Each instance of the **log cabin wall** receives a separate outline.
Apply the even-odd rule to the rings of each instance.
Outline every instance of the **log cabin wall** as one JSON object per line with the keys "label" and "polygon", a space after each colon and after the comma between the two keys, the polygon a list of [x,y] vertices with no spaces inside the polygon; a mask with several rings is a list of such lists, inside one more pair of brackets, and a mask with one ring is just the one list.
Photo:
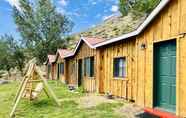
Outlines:
{"label": "log cabin wall", "polygon": [[[134,74],[135,70],[135,38],[132,38],[128,40],[125,40],[105,46],[101,48],[97,49],[97,58],[100,59],[98,62],[99,63],[97,67],[98,68],[97,72],[97,76],[99,76],[98,80],[99,86],[97,89],[100,93],[111,93],[112,95],[125,98],[125,99],[134,100],[135,96],[134,91],[135,85],[134,87],[135,82],[135,78]],[[114,77],[114,58],[118,58],[119,57],[124,57],[126,60],[126,66],[125,70],[126,74],[125,77]]]}
{"label": "log cabin wall", "polygon": [[[186,73],[185,69],[186,61],[186,37],[182,34],[186,33],[186,0],[171,0],[170,2],[151,23],[137,38],[136,43],[136,54],[135,52],[136,62],[137,62],[135,66],[136,68],[135,73],[135,77],[137,81],[135,85],[136,87],[135,89],[136,103],[141,106],[153,108],[153,104],[154,77],[154,73],[153,75],[154,67],[153,56],[154,49],[154,45],[157,43],[161,42],[165,42],[169,40],[176,40],[176,115],[184,117],[186,116],[186,104],[185,106],[186,100]],[[142,44],[146,44],[146,49],[140,49],[140,48]]]}

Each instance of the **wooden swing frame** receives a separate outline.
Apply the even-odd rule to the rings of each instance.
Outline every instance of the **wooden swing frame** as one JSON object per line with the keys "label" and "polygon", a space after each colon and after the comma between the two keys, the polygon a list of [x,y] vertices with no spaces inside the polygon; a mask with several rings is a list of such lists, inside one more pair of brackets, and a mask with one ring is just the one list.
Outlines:
{"label": "wooden swing frame", "polygon": [[[19,103],[21,99],[21,98],[25,98],[31,100],[35,100],[39,95],[42,91],[35,91],[34,87],[39,83],[43,83],[43,87],[42,89],[48,97],[51,97],[55,102],[58,106],[61,106],[60,99],[59,101],[57,97],[51,88],[50,87],[46,79],[42,73],[42,72],[39,67],[37,67],[35,63],[30,63],[28,68],[26,74],[21,82],[20,86],[19,87],[14,100],[13,103],[14,104],[12,110],[10,114],[10,118],[11,118],[16,114],[14,114]],[[38,92],[36,96],[37,97],[33,97],[33,92]]]}

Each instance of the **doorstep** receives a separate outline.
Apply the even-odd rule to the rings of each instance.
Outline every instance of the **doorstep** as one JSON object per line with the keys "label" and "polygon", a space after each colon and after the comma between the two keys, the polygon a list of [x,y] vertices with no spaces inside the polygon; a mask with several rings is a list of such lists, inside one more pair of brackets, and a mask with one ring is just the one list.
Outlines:
{"label": "doorstep", "polygon": [[160,109],[148,108],[144,108],[144,112],[146,112],[160,117],[161,118],[178,118],[175,114],[163,111],[159,110]]}

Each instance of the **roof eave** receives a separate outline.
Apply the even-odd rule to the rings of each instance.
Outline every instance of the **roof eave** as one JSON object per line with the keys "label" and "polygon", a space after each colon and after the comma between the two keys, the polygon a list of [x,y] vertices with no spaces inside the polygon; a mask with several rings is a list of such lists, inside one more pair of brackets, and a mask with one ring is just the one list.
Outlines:
{"label": "roof eave", "polygon": [[135,36],[139,35],[149,24],[159,13],[170,1],[171,0],[162,0],[160,3],[151,13],[141,25],[134,31],[127,34],[125,34],[119,37],[115,38],[99,43],[95,45],[94,44],[94,48],[100,47],[105,45],[109,44],[122,40]]}

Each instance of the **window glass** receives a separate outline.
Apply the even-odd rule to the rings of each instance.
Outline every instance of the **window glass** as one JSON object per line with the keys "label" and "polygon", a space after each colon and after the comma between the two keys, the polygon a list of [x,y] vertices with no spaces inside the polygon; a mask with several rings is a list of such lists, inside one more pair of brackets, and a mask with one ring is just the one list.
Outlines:
{"label": "window glass", "polygon": [[85,58],[84,61],[84,76],[93,77],[94,75],[94,57],[87,57],[89,58]]}
{"label": "window glass", "polygon": [[59,70],[60,74],[64,74],[64,63],[60,63],[59,68]]}
{"label": "window glass", "polygon": [[114,63],[113,68],[114,66],[113,70],[114,68],[113,72],[115,73],[113,73],[115,78],[116,77],[126,77],[126,58],[124,57],[120,57],[122,58],[114,58]]}

